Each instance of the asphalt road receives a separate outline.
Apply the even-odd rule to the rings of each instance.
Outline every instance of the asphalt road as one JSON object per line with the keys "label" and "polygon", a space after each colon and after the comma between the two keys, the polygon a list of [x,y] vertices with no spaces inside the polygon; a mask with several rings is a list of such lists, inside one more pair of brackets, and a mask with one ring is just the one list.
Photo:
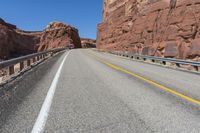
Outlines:
{"label": "asphalt road", "polygon": [[[10,111],[6,119],[0,121],[0,133],[29,133],[33,132],[33,128],[41,125],[38,121],[44,125],[40,127],[46,133],[147,133],[151,132],[166,133],[200,133],[200,106],[197,101],[200,101],[200,76],[196,74],[171,69],[126,59],[116,56],[104,53],[100,53],[90,50],[73,50],[69,53],[67,52],[61,55],[52,63],[46,65],[48,71],[44,73],[38,82],[32,87],[32,91],[19,102],[15,106],[14,111]],[[44,107],[44,102],[47,99],[49,92],[53,88],[56,90],[50,92],[50,101]],[[41,113],[42,107],[46,111],[42,111],[46,118],[37,120]],[[171,92],[164,89],[164,87],[172,90]],[[143,80],[136,76],[142,76]],[[59,69],[61,70],[59,74]],[[147,81],[152,81],[151,83]]]}

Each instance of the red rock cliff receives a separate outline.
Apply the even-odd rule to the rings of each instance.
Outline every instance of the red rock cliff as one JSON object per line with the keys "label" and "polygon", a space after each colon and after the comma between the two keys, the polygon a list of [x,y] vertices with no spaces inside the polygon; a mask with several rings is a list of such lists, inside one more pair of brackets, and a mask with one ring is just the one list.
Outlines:
{"label": "red rock cliff", "polygon": [[87,38],[81,38],[82,48],[96,48],[96,40]]}
{"label": "red rock cliff", "polygon": [[38,49],[38,51],[42,51],[52,49],[52,48],[65,47],[69,44],[72,43],[74,44],[76,48],[81,48],[81,41],[78,32],[78,30],[73,27],[70,26],[59,22],[51,22],[43,32],[40,39],[40,43],[37,45]]}
{"label": "red rock cliff", "polygon": [[16,26],[6,23],[1,19],[0,20],[0,59],[6,59],[14,57],[20,55],[28,54],[31,53],[36,52],[35,48],[34,48],[36,43],[39,43],[39,35],[41,34],[35,34],[23,33],[25,34],[18,33],[18,31],[16,28]]}
{"label": "red rock cliff", "polygon": [[18,29],[17,29],[15,25],[9,24],[4,21],[0,18],[0,59],[3,60],[11,58],[36,52],[41,51],[49,50],[49,49],[61,47],[66,47],[69,43],[73,43],[77,49],[81,47],[81,43],[80,38],[78,32],[78,30],[73,27],[64,24],[59,22],[56,22],[50,23],[44,31],[32,32],[23,31]]}
{"label": "red rock cliff", "polygon": [[200,60],[200,1],[198,0],[103,0],[103,22],[98,25],[97,42],[97,48],[106,50],[129,51],[136,53],[147,55],[166,57],[172,57],[185,59],[187,58],[196,60]]}

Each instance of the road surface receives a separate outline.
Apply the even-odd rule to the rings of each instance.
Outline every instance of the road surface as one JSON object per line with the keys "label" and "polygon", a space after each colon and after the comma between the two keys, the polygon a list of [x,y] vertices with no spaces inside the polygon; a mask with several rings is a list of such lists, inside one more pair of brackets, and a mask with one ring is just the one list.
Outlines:
{"label": "road surface", "polygon": [[52,64],[47,66],[48,70],[38,82],[35,86],[29,86],[34,88],[14,109],[14,111],[9,112],[6,119],[0,122],[0,133],[33,133],[37,132],[54,133],[149,133],[153,132],[164,133],[199,133],[200,129],[200,106],[198,102],[200,101],[200,76],[196,74],[171,69],[131,60],[108,54],[96,52],[92,50],[73,50],[69,53],[68,51],[58,57],[56,61]]}

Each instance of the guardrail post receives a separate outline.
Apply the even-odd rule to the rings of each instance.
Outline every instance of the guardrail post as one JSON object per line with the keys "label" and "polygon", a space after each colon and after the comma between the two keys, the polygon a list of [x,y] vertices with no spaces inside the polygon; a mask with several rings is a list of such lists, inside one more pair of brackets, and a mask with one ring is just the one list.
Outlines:
{"label": "guardrail post", "polygon": [[178,63],[175,64],[177,65],[175,66],[180,67],[180,64]]}
{"label": "guardrail post", "polygon": [[37,61],[41,60],[40,59],[40,56],[37,56]]}
{"label": "guardrail post", "polygon": [[36,58],[34,56],[33,61],[34,64],[36,62]]}
{"label": "guardrail post", "polygon": [[20,70],[21,72],[24,68],[24,62],[20,62]]}
{"label": "guardrail post", "polygon": [[195,71],[199,71],[199,67],[197,66],[193,66],[195,70]]}
{"label": "guardrail post", "polygon": [[14,66],[10,66],[9,69],[9,75],[15,74],[14,73]]}
{"label": "guardrail post", "polygon": [[166,65],[166,61],[162,61],[162,64]]}
{"label": "guardrail post", "polygon": [[31,61],[29,60],[27,60],[27,66],[30,66],[31,65]]}

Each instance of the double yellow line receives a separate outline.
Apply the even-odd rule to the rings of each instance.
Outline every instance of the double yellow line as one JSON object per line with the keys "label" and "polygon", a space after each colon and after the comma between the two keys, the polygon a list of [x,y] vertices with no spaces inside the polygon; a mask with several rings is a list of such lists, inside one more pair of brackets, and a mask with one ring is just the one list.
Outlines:
{"label": "double yellow line", "polygon": [[94,57],[101,62],[109,67],[122,72],[137,78],[148,83],[157,87],[170,93],[177,96],[190,102],[194,103],[198,105],[200,105],[200,101],[194,99],[190,97],[180,93],[170,88],[164,86],[160,84],[146,78],[136,74],[125,69],[120,67],[108,62],[109,61],[106,61],[102,59],[97,56],[92,54],[93,58]]}

